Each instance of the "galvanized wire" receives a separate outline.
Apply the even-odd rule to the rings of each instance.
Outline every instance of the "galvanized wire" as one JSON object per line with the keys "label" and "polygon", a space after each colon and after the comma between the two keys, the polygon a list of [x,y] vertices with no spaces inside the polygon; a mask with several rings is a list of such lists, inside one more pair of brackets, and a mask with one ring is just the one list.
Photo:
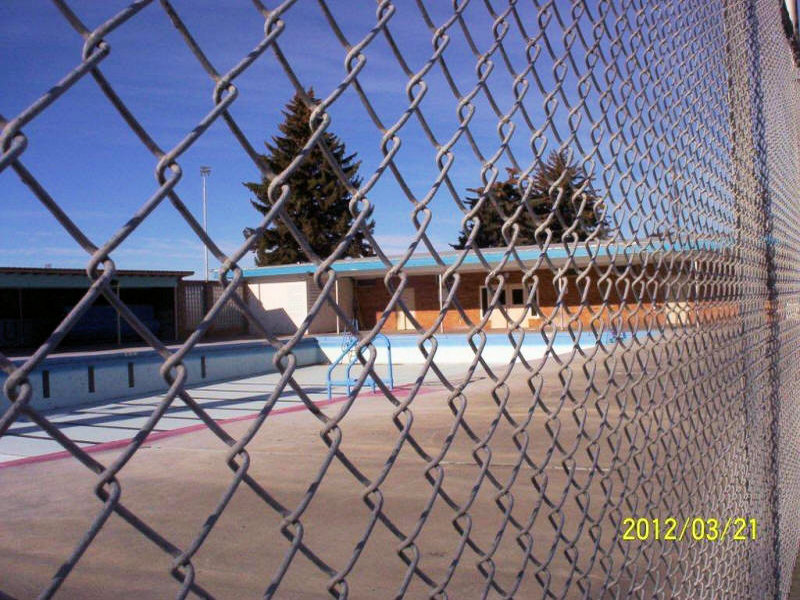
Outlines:
{"label": "galvanized wire", "polygon": [[[411,597],[463,597],[451,589],[457,573],[476,569],[481,582],[471,590],[472,597],[577,597],[742,598],[787,597],[800,536],[798,370],[800,325],[798,169],[800,85],[778,0],[560,1],[454,0],[443,19],[434,3],[378,1],[372,27],[350,40],[337,4],[319,0],[316,10],[339,47],[345,67],[340,82],[315,103],[282,40],[297,1],[241,7],[263,20],[263,38],[226,73],[217,68],[171,1],[138,0],[92,30],[65,0],[54,3],[83,42],[81,58],[70,72],[17,116],[0,120],[0,170],[12,170],[86,253],[90,289],[22,367],[0,355],[9,407],[0,418],[0,437],[20,418],[31,419],[96,476],[97,515],[40,595],[54,596],[114,514],[172,558],[169,573],[180,585],[179,597],[213,597],[195,557],[240,488],[246,485],[282,520],[274,535],[289,542],[284,557],[264,583],[264,597],[280,597],[286,575],[301,557],[329,578],[326,589],[308,590],[309,597]],[[169,388],[129,446],[106,464],[91,456],[32,405],[29,377],[101,295],[163,359],[160,372]],[[97,243],[89,239],[25,163],[26,128],[80,81],[91,79],[153,158],[157,189],[113,236]],[[351,194],[352,227],[329,256],[319,256],[285,209],[296,162],[273,173],[231,111],[241,95],[236,81],[258,61],[274,61],[311,111],[312,135],[301,161],[315,144]],[[115,252],[163,203],[170,203],[218,262],[222,293],[178,350],[167,349],[118,297],[112,285]],[[125,502],[120,476],[169,407],[183,402],[228,449],[229,478],[215,506],[184,544],[176,542]],[[171,148],[162,148],[102,71],[112,49],[109,36],[132,20],[153,18],[158,6],[209,78],[214,92],[206,115]],[[298,365],[293,350],[326,304],[352,329],[350,315],[336,301],[337,274],[332,268],[360,230],[386,268],[383,282],[391,299],[370,331],[355,332],[362,369],[354,393],[336,410],[321,410],[294,376]],[[235,305],[274,348],[280,380],[243,436],[233,437],[187,391],[185,358],[229,305]],[[180,158],[216,123],[223,123],[269,185],[269,210],[236,251],[226,255],[205,232],[175,188],[183,175]],[[242,297],[243,264],[263,230],[278,222],[286,225],[315,269],[313,279],[322,291],[297,333],[280,340],[267,331]],[[281,394],[291,390],[318,421],[326,454],[297,502],[284,505],[272,483],[253,478],[248,446],[262,429]],[[581,239],[573,222],[555,236],[559,203],[574,202],[555,186],[556,204],[546,217],[530,213],[531,180],[553,149],[563,150],[593,178],[609,233]],[[305,535],[304,518],[334,464],[345,470],[368,512],[351,545],[328,554]],[[623,519],[653,516],[757,518],[759,539],[745,543],[623,542]],[[372,377],[391,406],[395,432],[381,470],[371,475],[346,453],[343,429],[367,377]],[[346,102],[360,108],[373,125],[381,161],[355,190],[321,135],[336,124],[331,108]],[[423,363],[408,395],[398,396],[380,377],[374,340],[397,310],[415,329]],[[370,198],[378,181],[391,180],[409,202],[414,233],[403,255],[391,258],[367,229],[376,201]],[[410,449],[421,459],[424,500],[413,523],[401,523],[385,505],[384,489],[402,451]],[[442,282],[443,309],[425,326],[403,298],[413,253],[430,253]],[[431,373],[440,379],[452,417],[438,445],[418,436],[413,423],[422,380]],[[363,81],[365,68],[378,47],[398,67],[395,91],[407,104],[393,119],[383,118]],[[522,201],[507,215],[486,190],[473,207],[452,171],[455,164],[477,165],[472,180],[483,191],[502,181],[504,166],[518,171]],[[436,363],[440,326],[454,312],[463,320],[474,357],[457,378]],[[428,231],[439,206],[459,209],[474,235],[452,262],[446,262]],[[383,552],[385,561],[402,561],[404,575],[381,590],[362,591],[354,572],[365,552]],[[442,569],[430,569],[423,537],[435,508],[446,510],[456,539]],[[420,195],[400,161],[401,143],[415,137],[435,155],[436,175]],[[468,256],[478,257],[488,291],[488,310],[476,321],[459,299]],[[484,205],[494,205],[503,221],[504,255],[497,263],[474,243]],[[511,361],[498,367],[484,357],[492,313],[506,319]],[[511,269],[520,270],[527,297],[524,315],[511,315],[500,299]],[[468,440],[473,478],[459,489],[449,462],[455,439]],[[482,392],[494,405],[489,420],[476,422],[469,409],[479,371],[488,377]],[[540,257],[533,265],[519,256],[519,230],[533,221]],[[412,20],[418,45],[431,44],[425,61],[412,62],[400,41]],[[544,339],[546,354],[539,362],[524,357],[521,344],[528,335]],[[497,465],[492,452],[508,429],[517,459]],[[448,104],[458,118],[449,131],[431,115],[434,104]],[[476,499],[489,492],[494,503],[492,521],[476,513]],[[396,539],[396,548],[368,546],[379,527]],[[574,350],[561,355],[555,346],[557,329],[570,335]],[[556,294],[552,304],[537,300],[547,275]],[[468,81],[452,66],[466,59],[475,67]],[[583,291],[600,289],[601,303],[592,305]],[[609,341],[608,332],[636,332],[635,336]],[[448,47],[457,43],[468,51],[456,57]],[[497,130],[494,138],[481,132],[487,122]],[[436,97],[431,91],[433,78],[444,85]],[[513,565],[503,543],[516,547]],[[491,521],[491,536],[477,534]],[[348,11],[373,10],[356,3]],[[597,342],[582,345],[588,331]]]}

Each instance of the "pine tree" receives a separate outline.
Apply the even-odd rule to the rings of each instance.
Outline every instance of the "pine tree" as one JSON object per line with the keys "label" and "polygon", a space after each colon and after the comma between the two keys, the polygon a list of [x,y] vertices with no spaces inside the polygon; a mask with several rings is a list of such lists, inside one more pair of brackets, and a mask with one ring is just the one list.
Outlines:
{"label": "pine tree", "polygon": [[[578,220],[578,225],[574,233],[583,241],[595,232],[595,237],[602,238],[607,237],[607,222],[598,215],[599,199],[591,184],[591,179],[580,166],[569,162],[564,152],[553,152],[545,163],[534,173],[530,182],[520,183],[518,170],[509,169],[506,181],[495,183],[477,213],[481,224],[475,241],[478,247],[501,247],[507,245],[502,233],[502,226],[518,207],[529,184],[532,188],[527,200],[528,206],[515,221],[520,227],[516,245],[533,245],[538,243],[535,237],[535,230],[552,214],[553,218],[547,225],[555,241],[560,241],[563,235]],[[452,246],[457,249],[464,249],[474,225],[470,223],[460,233],[458,242]],[[477,195],[465,199],[470,210],[478,204],[483,188],[467,190]]]}
{"label": "pine tree", "polygon": [[[289,177],[290,194],[284,205],[287,215],[306,238],[314,251],[321,257],[327,257],[345,235],[354,220],[348,205],[351,199],[350,193],[325,158],[319,146],[315,145],[305,159]],[[301,152],[311,135],[309,121],[311,110],[297,93],[284,111],[284,122],[278,127],[282,135],[271,138],[273,143],[265,142],[267,153],[262,158],[275,174],[282,172]],[[305,262],[309,259],[283,222],[278,219],[271,224],[258,240],[255,250],[257,266]],[[361,162],[355,160],[355,154],[347,154],[344,143],[335,135],[327,131],[321,137],[352,187],[357,189],[362,182],[357,173]],[[266,214],[271,208],[267,193],[269,182],[265,177],[261,182],[243,183],[256,197],[250,202],[261,214]],[[370,256],[374,253],[363,232],[359,229],[344,255],[352,257]],[[370,234],[374,228],[374,221],[365,222]],[[244,231],[245,238],[252,234],[252,228]],[[316,104],[312,90],[308,94]]]}

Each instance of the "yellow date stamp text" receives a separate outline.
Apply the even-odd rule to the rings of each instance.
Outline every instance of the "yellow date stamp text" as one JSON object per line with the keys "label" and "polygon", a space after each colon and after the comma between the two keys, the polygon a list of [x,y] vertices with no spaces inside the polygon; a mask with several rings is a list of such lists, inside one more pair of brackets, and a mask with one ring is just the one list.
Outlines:
{"label": "yellow date stamp text", "polygon": [[662,518],[637,518],[629,517],[622,520],[621,531],[623,541],[645,541],[652,540],[675,541],[705,541],[712,542],[728,540],[735,541],[753,541],[757,539],[757,522],[756,518],[734,517],[723,519],[699,517],[690,517],[682,519],[672,517]]}

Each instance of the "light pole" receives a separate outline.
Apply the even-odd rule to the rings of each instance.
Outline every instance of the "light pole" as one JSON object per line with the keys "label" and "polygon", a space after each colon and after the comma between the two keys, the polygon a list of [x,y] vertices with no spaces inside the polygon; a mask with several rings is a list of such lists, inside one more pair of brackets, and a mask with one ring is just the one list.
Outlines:
{"label": "light pole", "polygon": [[[211,168],[207,166],[200,166],[200,172],[202,180],[202,201],[203,223],[203,230],[207,235],[207,214],[206,191],[206,181],[211,172]],[[204,243],[204,279],[207,283],[208,279],[209,268],[208,261],[208,246]]]}

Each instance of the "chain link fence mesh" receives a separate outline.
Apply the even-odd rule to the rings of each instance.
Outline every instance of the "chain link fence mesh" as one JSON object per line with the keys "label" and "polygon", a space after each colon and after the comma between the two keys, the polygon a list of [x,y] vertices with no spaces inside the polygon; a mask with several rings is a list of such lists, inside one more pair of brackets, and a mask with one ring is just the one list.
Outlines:
{"label": "chain link fence mesh", "polygon": [[[302,2],[244,4],[264,38],[226,72],[213,63],[185,19],[192,8],[145,0],[132,3],[92,30],[66,0],[54,1],[82,51],[72,70],[20,114],[2,120],[0,169],[15,173],[87,254],[88,292],[22,367],[0,355],[9,405],[0,418],[0,436],[17,420],[27,418],[59,442],[95,479],[96,510],[93,520],[39,594],[54,597],[116,518],[166,555],[178,597],[218,597],[205,580],[202,554],[219,522],[246,487],[261,501],[247,521],[278,517],[262,544],[280,546],[282,559],[263,574],[263,597],[302,597],[284,585],[293,569],[307,569],[326,579],[304,597],[786,598],[800,536],[798,341],[800,318],[798,77],[778,0],[483,1],[355,3],[346,10],[374,13],[373,27],[352,38],[340,5],[322,0],[313,5],[345,63],[340,83],[312,105],[295,50],[284,45],[290,15]],[[320,134],[337,123],[333,114],[343,102],[359,108],[381,151],[380,163],[352,193],[353,225],[331,256],[318,256],[285,210],[289,177],[304,155],[279,174],[271,171],[255,149],[262,132],[247,131],[234,116],[240,78],[259,61],[272,61],[312,110],[312,139],[348,185]],[[29,377],[97,298],[103,296],[158,354],[168,390],[129,445],[112,456],[90,454],[32,405]],[[153,157],[158,188],[111,238],[90,240],[26,163],[26,128],[80,82],[92,82]],[[172,205],[219,263],[223,291],[179,350],[169,349],[114,295],[115,253],[159,205]],[[573,221],[554,234],[558,211],[533,216],[539,260],[523,262],[516,241],[527,213],[524,201],[510,215],[498,208],[505,243],[502,260],[491,262],[474,240],[449,263],[429,235],[429,224],[454,209],[478,232],[481,206],[495,202],[488,191],[471,207],[452,175],[459,164],[470,165],[474,186],[490,191],[508,166],[517,169],[523,199],[530,178],[553,150],[565,150],[593,179],[608,230],[580,239]],[[116,33],[136,19],[167,18],[208,77],[213,96],[206,115],[172,147],[161,147],[102,70]],[[363,371],[355,390],[339,410],[321,410],[296,379],[294,349],[323,305],[332,307],[346,324],[350,314],[336,303],[334,263],[360,230],[366,235],[384,266],[390,301],[374,328],[356,334]],[[222,493],[192,532],[176,532],[127,499],[124,475],[166,410],[177,402],[186,405],[228,449]],[[235,435],[216,422],[187,389],[184,359],[229,305],[234,305],[274,347],[281,378],[251,425]],[[205,232],[175,188],[182,176],[181,157],[217,123],[226,126],[258,172],[268,179],[270,210],[236,251],[226,255]],[[278,221],[288,225],[311,263],[321,292],[299,332],[285,340],[269,335],[242,297],[243,271],[257,235]],[[250,445],[271,422],[271,408],[284,392],[293,392],[316,419],[323,456],[297,495],[282,494],[280,479],[255,476]],[[758,522],[758,539],[745,542],[622,541],[623,519],[637,517],[751,517]],[[416,383],[402,397],[382,382],[373,341],[396,311],[404,312],[425,358]],[[365,469],[348,448],[348,426],[367,375],[371,375],[390,410],[380,469]],[[391,180],[406,194],[415,233],[401,257],[389,257],[367,230],[377,182]],[[408,262],[416,251],[432,255],[442,282],[443,311],[427,328],[404,303]],[[458,375],[437,365],[437,341],[442,320],[454,312],[464,319],[474,358]],[[396,74],[388,91],[405,104],[390,120],[380,115],[362,72],[379,49]],[[477,321],[461,307],[458,293],[467,256],[478,256],[488,290],[486,314]],[[401,143],[425,145],[435,157],[436,176],[416,195],[399,158]],[[412,519],[398,518],[386,497],[405,454],[415,455],[415,477],[402,480],[421,499]],[[306,527],[330,480],[356,494],[353,505],[326,505],[329,522],[352,511],[347,530]],[[483,359],[491,314],[504,313],[513,360],[499,367]],[[439,379],[449,420],[426,430],[427,409],[418,397],[424,376]],[[524,318],[509,314],[499,297],[509,269],[521,270],[528,298]],[[445,514],[450,538],[445,552],[427,552],[426,528],[436,514]],[[359,564],[399,564],[402,575],[365,589]],[[525,360],[521,348],[523,336],[540,336],[548,346],[543,360]],[[536,305],[537,290],[548,275],[557,294],[552,306]],[[566,355],[554,347],[556,331],[566,332],[574,346]],[[451,131],[436,124],[443,106],[458,118]],[[471,81],[453,75],[465,59],[472,67]],[[428,81],[443,80],[445,93],[429,95]],[[335,552],[317,541],[325,531],[337,543]],[[568,199],[554,186],[559,202],[581,203],[580,190]],[[587,289],[601,290],[602,303],[589,304]],[[470,51],[456,55],[448,48],[457,42]],[[166,515],[180,508],[166,504],[155,511]],[[403,48],[415,39],[415,61]],[[608,332],[637,334],[609,341]],[[285,102],[269,95],[258,101]]]}

